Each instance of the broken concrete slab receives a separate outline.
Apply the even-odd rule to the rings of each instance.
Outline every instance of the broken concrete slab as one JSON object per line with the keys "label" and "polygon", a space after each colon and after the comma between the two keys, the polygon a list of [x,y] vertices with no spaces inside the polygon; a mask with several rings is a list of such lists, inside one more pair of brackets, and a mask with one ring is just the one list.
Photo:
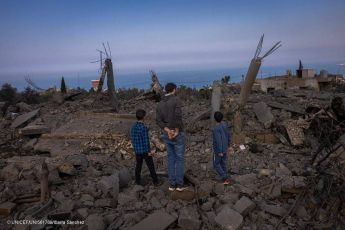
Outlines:
{"label": "broken concrete slab", "polygon": [[137,224],[129,228],[129,230],[142,230],[146,229],[155,230],[163,230],[167,228],[173,223],[176,221],[176,217],[173,216],[165,212],[160,210],[161,211],[157,211],[151,214],[147,217]]}
{"label": "broken concrete slab", "polygon": [[6,216],[10,215],[15,208],[16,206],[16,204],[11,202],[4,202],[6,203],[1,203],[0,206],[0,215],[5,216]]}
{"label": "broken concrete slab", "polygon": [[263,102],[259,102],[259,103],[254,104],[253,109],[258,120],[263,124],[266,129],[270,128],[275,119],[272,113],[271,112],[271,108],[267,106],[267,104]]}
{"label": "broken concrete slab", "polygon": [[30,125],[23,128],[20,131],[21,134],[25,136],[30,135],[38,135],[46,133],[50,133],[51,129],[51,128],[45,125]]}
{"label": "broken concrete slab", "polygon": [[281,216],[281,217],[285,215],[287,212],[287,210],[280,206],[276,205],[270,205],[264,204],[260,206],[263,210],[269,213],[277,216]]}
{"label": "broken concrete slab", "polygon": [[227,206],[224,206],[217,216],[215,218],[216,223],[223,229],[230,230],[234,230],[238,229],[241,225],[243,221],[243,218],[241,214]]}
{"label": "broken concrete slab", "polygon": [[21,112],[28,112],[32,111],[32,106],[31,106],[24,102],[20,102],[16,104],[16,106],[19,110]]}
{"label": "broken concrete slab", "polygon": [[237,201],[234,207],[234,209],[238,212],[243,216],[245,216],[254,209],[256,205],[255,204],[252,200],[245,196],[242,196],[240,200]]}
{"label": "broken concrete slab", "polygon": [[41,109],[38,109],[34,110],[30,112],[23,114],[17,117],[12,123],[10,127],[14,129],[22,125],[30,120],[36,116],[37,116],[40,110]]}
{"label": "broken concrete slab", "polygon": [[1,178],[6,179],[8,181],[13,182],[18,180],[19,171],[17,167],[13,164],[9,164],[3,168],[0,172],[0,174]]}
{"label": "broken concrete slab", "polygon": [[304,111],[302,110],[297,109],[289,105],[282,104],[277,102],[271,102],[267,103],[269,107],[281,109],[294,113],[302,115],[304,114]]}
{"label": "broken concrete slab", "polygon": [[196,210],[196,208],[188,207],[183,207],[179,213],[178,224],[179,228],[180,227],[183,229],[194,230],[198,230],[200,226],[201,222],[199,219],[199,215]]}

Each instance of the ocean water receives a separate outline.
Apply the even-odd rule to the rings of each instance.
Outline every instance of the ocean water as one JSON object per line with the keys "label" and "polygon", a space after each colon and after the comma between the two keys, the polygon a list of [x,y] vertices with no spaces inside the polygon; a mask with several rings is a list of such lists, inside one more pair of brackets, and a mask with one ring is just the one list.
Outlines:
{"label": "ocean water", "polygon": [[[231,77],[230,82],[235,83],[242,81],[242,75],[245,76],[248,67],[243,68],[235,68],[221,69],[205,70],[183,71],[172,71],[168,72],[164,71],[161,72],[157,71],[157,75],[162,85],[164,85],[169,82],[173,82],[179,85],[183,85],[195,88],[203,88],[201,87],[212,85],[213,81],[219,80],[226,75],[230,75]],[[30,78],[36,85],[44,89],[52,87],[60,88],[61,76],[64,76],[67,87],[72,88],[80,87],[89,90],[91,87],[91,80],[95,80],[99,79],[100,74],[96,71],[92,72],[57,73],[47,74],[36,74],[25,76]],[[114,75],[116,88],[134,88],[147,89],[150,87],[151,79],[149,71],[140,73],[122,73],[115,70]],[[287,69],[291,69],[294,73],[296,66],[274,66],[276,67],[262,65],[259,71],[257,78],[261,78],[286,74]],[[0,77],[0,84],[9,83],[15,87],[20,91],[28,86],[24,76],[17,76],[13,77]],[[315,69],[317,74],[321,69],[325,69],[331,73],[336,73],[345,74],[345,69],[333,64],[323,64],[325,65],[316,64],[309,67]]]}

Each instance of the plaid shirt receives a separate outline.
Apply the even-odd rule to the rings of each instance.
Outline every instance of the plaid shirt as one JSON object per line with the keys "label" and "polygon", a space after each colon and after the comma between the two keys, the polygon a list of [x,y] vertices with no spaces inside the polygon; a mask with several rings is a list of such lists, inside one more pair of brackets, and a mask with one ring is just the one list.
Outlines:
{"label": "plaid shirt", "polygon": [[148,132],[148,129],[143,122],[136,122],[133,126],[131,130],[131,139],[135,154],[141,155],[140,154],[148,153],[150,150],[150,144]]}

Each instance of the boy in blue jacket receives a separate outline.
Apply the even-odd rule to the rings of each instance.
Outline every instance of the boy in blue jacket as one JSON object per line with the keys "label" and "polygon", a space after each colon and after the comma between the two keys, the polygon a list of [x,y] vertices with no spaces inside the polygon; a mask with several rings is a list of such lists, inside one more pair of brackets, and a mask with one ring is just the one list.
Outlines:
{"label": "boy in blue jacket", "polygon": [[226,122],[222,122],[223,118],[223,114],[221,112],[217,111],[214,115],[214,119],[216,120],[217,124],[213,127],[212,131],[213,137],[213,147],[214,155],[213,159],[214,167],[217,172],[222,179],[224,184],[225,185],[229,185],[231,182],[228,175],[227,162],[228,157],[227,155],[228,149],[230,145],[231,139],[229,128]]}

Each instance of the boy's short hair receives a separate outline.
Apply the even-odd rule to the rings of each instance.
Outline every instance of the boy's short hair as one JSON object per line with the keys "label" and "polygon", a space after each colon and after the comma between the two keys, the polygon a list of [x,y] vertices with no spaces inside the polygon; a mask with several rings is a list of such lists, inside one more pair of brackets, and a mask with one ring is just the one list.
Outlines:
{"label": "boy's short hair", "polygon": [[168,93],[170,93],[175,89],[177,88],[176,84],[169,82],[171,83],[167,83],[165,87],[165,91]]}
{"label": "boy's short hair", "polygon": [[142,109],[138,109],[136,112],[136,116],[137,120],[142,120],[146,115],[146,111]]}
{"label": "boy's short hair", "polygon": [[223,118],[223,114],[219,111],[218,111],[214,113],[214,118],[217,122],[221,122]]}

